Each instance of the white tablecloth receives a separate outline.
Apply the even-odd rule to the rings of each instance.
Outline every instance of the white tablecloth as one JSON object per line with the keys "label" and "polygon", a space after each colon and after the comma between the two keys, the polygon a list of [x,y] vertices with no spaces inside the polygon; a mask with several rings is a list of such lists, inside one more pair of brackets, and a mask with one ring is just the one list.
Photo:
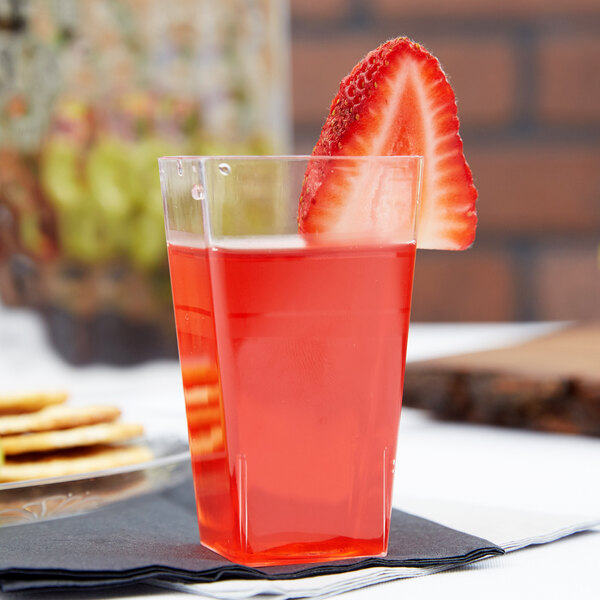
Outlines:
{"label": "white tablecloth", "polygon": [[[434,421],[423,411],[404,409],[401,424],[393,505],[432,518],[446,506],[472,504],[472,518],[480,507],[495,507],[504,511],[533,511],[585,517],[600,517],[600,439],[532,432]],[[55,387],[70,390],[73,403],[96,401],[116,403],[123,407],[125,418],[144,419],[149,434],[177,433],[185,436],[185,419],[179,371],[176,361],[160,361],[128,369],[103,366],[76,368],[68,366],[50,351],[41,323],[27,312],[0,308],[0,393]],[[441,597],[448,598],[600,598],[600,531],[595,531],[476,563],[468,568],[377,585],[344,594],[348,600],[408,597],[412,599]],[[413,324],[410,335],[408,360],[507,345],[552,330],[561,324]],[[158,599],[180,597],[184,594],[141,586],[99,592],[43,595],[47,598],[135,598],[149,595]],[[0,594],[1,599],[23,599],[23,595]]]}

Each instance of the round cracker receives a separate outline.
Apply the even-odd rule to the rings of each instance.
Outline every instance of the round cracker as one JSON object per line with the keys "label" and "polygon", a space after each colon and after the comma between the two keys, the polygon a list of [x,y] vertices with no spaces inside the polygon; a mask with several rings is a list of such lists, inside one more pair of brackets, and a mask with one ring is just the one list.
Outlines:
{"label": "round cracker", "polygon": [[0,394],[0,415],[9,414],[17,414],[33,412],[48,406],[65,403],[68,395],[66,392],[61,392],[40,393],[36,393],[4,396]]}
{"label": "round cracker", "polygon": [[19,454],[85,446],[122,441],[138,437],[143,434],[143,426],[138,424],[116,422],[114,423],[104,423],[61,430],[37,433],[20,434],[2,437],[2,448],[6,457]]}
{"label": "round cracker", "polygon": [[114,421],[120,416],[121,412],[118,407],[107,405],[100,405],[78,406],[59,405],[48,407],[32,413],[18,415],[0,416],[0,436],[12,435],[22,433],[58,430],[81,426]]}
{"label": "round cracker", "polygon": [[15,459],[9,460],[0,468],[0,482],[11,482],[71,475],[103,470],[145,462],[153,458],[152,452],[147,446],[137,445],[127,446],[99,447],[81,450],[65,454],[55,453],[30,460]]}

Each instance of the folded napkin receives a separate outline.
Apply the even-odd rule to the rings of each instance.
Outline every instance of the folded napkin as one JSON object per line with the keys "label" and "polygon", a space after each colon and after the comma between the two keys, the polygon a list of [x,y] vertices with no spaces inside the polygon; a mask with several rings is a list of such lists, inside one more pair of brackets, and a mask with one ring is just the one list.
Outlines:
{"label": "folded napkin", "polygon": [[68,589],[100,587],[138,582],[212,582],[242,578],[266,581],[287,580],[376,569],[386,572],[397,568],[417,575],[421,568],[431,572],[462,565],[505,552],[502,548],[486,540],[398,510],[393,510],[388,555],[384,558],[350,559],[318,564],[252,568],[234,564],[200,545],[199,541],[192,484],[188,481],[171,490],[126,501],[89,514],[4,528],[0,529],[0,589],[7,592],[40,589]]}
{"label": "folded napkin", "polygon": [[[494,507],[471,505],[463,503],[450,503],[432,499],[414,498],[409,500],[405,498],[404,503],[425,514],[434,514],[435,518],[456,528],[465,529],[480,536],[484,533],[508,553],[528,546],[548,543],[570,535],[600,527],[600,519],[591,517],[556,515]],[[184,584],[165,581],[149,581],[153,586],[220,600],[247,600],[254,597],[265,598],[267,594],[270,600],[293,600],[316,598],[323,599],[361,588],[400,579],[425,576],[454,568],[451,563],[432,566],[406,567],[368,567],[316,577],[302,577],[274,580],[228,579],[216,582]],[[441,583],[440,592],[448,592]]]}

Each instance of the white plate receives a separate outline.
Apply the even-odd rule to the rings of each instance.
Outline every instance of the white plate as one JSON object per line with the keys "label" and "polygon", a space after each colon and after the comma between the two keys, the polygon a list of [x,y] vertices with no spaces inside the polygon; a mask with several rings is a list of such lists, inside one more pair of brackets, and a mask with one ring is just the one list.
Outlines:
{"label": "white plate", "polygon": [[190,456],[187,442],[174,438],[156,438],[145,440],[155,458],[147,462],[90,473],[0,484],[0,528],[58,518],[89,512],[115,502],[177,485],[191,475]]}

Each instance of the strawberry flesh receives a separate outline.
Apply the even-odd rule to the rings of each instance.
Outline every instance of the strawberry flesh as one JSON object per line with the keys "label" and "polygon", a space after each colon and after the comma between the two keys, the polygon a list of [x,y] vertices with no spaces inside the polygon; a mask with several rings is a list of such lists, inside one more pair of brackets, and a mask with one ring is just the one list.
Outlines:
{"label": "strawberry flesh", "polygon": [[[398,38],[387,42],[367,55],[341,83],[318,141],[313,151],[314,156],[384,156],[415,155],[424,156],[422,190],[418,217],[417,244],[419,248],[464,249],[474,241],[477,218],[475,206],[477,195],[470,169],[464,157],[454,93],[437,59],[421,46],[406,38]],[[348,161],[348,172],[342,175],[338,170],[331,171],[314,161],[308,167],[300,201],[298,217],[300,232],[317,233],[347,230],[350,224],[378,232],[405,225],[407,205],[401,198],[407,194],[398,182],[388,182],[364,162]]]}

